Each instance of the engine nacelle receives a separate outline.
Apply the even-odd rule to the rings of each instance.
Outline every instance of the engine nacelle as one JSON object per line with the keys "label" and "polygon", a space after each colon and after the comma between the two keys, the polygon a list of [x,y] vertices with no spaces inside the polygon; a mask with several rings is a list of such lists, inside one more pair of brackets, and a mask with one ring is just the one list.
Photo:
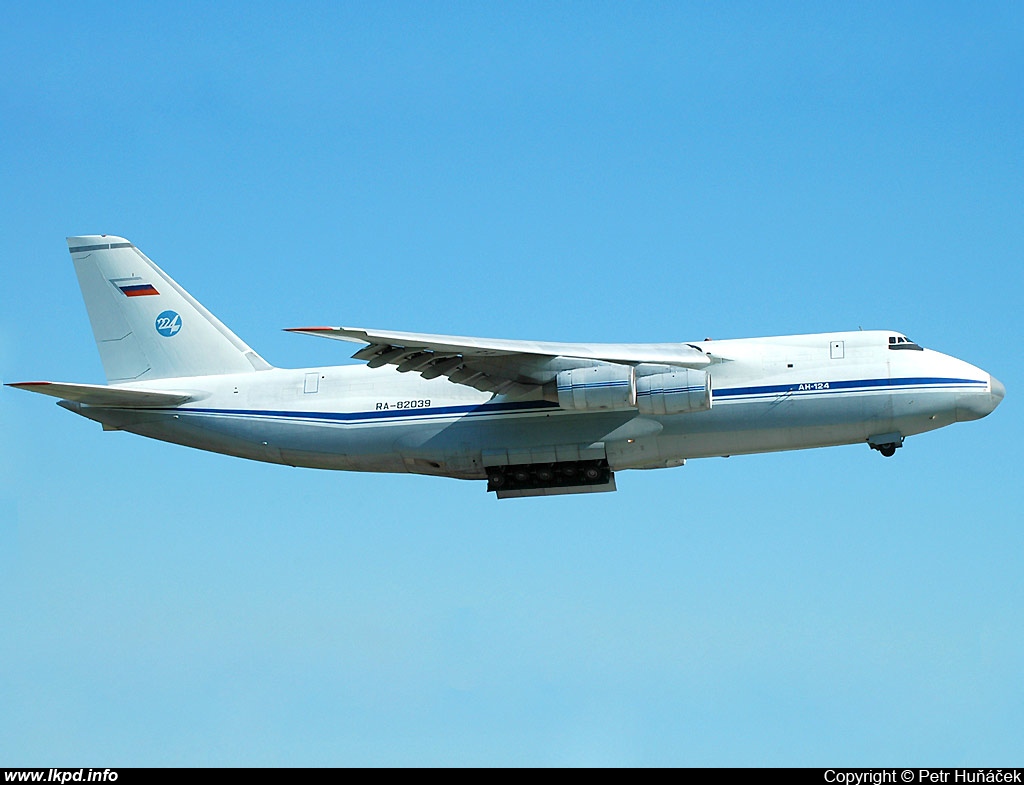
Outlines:
{"label": "engine nacelle", "polygon": [[656,415],[668,415],[707,410],[712,407],[712,396],[710,375],[698,370],[680,369],[672,372],[641,377],[636,380],[637,406],[641,414]]}
{"label": "engine nacelle", "polygon": [[571,369],[558,373],[556,378],[558,405],[564,409],[593,411],[630,409],[636,407],[637,393],[635,372],[633,367],[613,364]]}

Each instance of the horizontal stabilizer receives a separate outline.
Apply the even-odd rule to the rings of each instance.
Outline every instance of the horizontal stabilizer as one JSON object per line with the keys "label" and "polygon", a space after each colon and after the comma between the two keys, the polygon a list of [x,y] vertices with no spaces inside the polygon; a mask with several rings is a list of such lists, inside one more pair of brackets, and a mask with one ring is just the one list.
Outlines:
{"label": "horizontal stabilizer", "polygon": [[177,406],[192,399],[192,394],[180,392],[170,392],[86,384],[49,382],[43,381],[7,384],[6,386],[13,387],[91,406],[111,408],[160,408]]}

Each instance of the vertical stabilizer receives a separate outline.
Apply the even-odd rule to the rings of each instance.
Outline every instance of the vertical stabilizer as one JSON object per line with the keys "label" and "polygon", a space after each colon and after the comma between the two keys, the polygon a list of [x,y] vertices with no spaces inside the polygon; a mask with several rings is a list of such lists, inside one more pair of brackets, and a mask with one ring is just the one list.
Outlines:
{"label": "vertical stabilizer", "polygon": [[118,383],[166,378],[248,372],[267,369],[272,367],[126,239],[109,235],[67,237],[70,250],[108,383]]}

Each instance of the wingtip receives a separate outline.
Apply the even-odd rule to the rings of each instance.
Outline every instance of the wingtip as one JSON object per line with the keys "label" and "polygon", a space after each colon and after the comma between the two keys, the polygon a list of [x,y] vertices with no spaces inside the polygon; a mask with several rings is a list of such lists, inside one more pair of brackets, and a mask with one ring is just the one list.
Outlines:
{"label": "wingtip", "polygon": [[283,331],[300,333],[317,332],[329,332],[338,328],[323,326],[316,326],[314,327],[284,328]]}

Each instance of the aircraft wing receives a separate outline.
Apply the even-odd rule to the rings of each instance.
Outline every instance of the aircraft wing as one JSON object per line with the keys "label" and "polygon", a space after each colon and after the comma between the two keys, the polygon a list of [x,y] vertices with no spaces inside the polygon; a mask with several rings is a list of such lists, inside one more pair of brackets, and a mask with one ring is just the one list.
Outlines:
{"label": "aircraft wing", "polygon": [[86,384],[41,381],[6,384],[7,386],[52,396],[61,399],[99,407],[112,408],[151,408],[174,407],[190,400],[193,396],[188,393],[167,392]]}
{"label": "aircraft wing", "polygon": [[290,332],[368,344],[351,356],[355,359],[365,360],[370,368],[393,364],[401,372],[416,372],[429,380],[443,375],[453,382],[496,393],[515,396],[535,392],[538,387],[554,380],[559,371],[592,365],[594,361],[631,365],[645,363],[695,369],[710,365],[711,359],[697,348],[686,344],[583,344],[511,340],[425,334],[343,327],[289,328]]}

